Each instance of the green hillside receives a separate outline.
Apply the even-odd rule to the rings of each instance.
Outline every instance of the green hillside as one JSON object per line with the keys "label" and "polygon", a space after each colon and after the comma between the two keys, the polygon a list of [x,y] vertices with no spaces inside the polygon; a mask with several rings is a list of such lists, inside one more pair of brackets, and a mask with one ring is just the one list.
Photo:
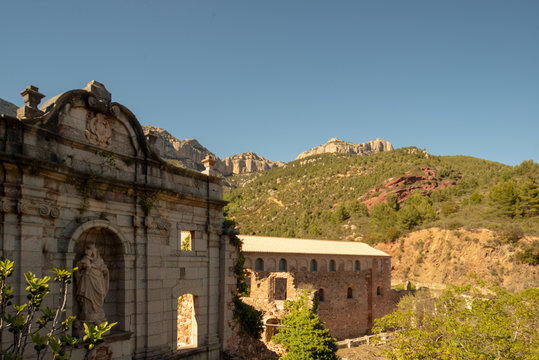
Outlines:
{"label": "green hillside", "polygon": [[[539,235],[539,165],[530,160],[513,167],[490,161],[464,156],[432,156],[416,148],[404,148],[363,157],[349,154],[324,154],[290,162],[286,166],[250,175],[236,176],[227,180],[236,187],[227,191],[224,198],[230,202],[227,208],[228,215],[236,220],[242,233],[275,236],[300,237],[352,240],[357,239],[373,243],[395,239],[399,236],[416,229],[436,226],[453,229],[462,227],[473,228],[484,227],[503,232],[509,237],[520,237],[523,233]],[[421,188],[399,204],[397,196],[390,194],[385,202],[375,204],[369,211],[363,202],[384,192],[382,184],[399,177],[406,176],[410,179],[423,175],[425,168],[432,169],[437,175],[422,181],[421,185],[428,189],[447,182],[454,186],[443,188],[437,187],[429,196],[421,195]],[[405,184],[392,190],[407,191],[406,186],[412,189],[414,185]]]}

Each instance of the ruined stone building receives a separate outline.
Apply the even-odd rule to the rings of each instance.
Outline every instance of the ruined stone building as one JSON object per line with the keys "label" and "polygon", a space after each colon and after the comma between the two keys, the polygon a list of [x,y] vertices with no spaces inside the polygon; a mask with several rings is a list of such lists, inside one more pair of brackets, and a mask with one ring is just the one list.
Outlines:
{"label": "ruined stone building", "polygon": [[[5,111],[0,117],[0,256],[16,261],[16,272],[12,278],[17,292],[16,302],[23,302],[25,284],[23,273],[29,270],[41,276],[54,266],[80,267],[68,301],[67,312],[78,316],[74,332],[79,331],[82,321],[98,322],[102,320],[118,323],[95,359],[217,359],[230,330],[227,325],[232,317],[229,301],[236,282],[231,270],[236,250],[221,232],[223,200],[220,179],[212,175],[209,166],[206,174],[169,165],[155,154],[136,117],[128,108],[111,100],[111,95],[101,83],[91,82],[83,89],[68,91],[52,98],[39,107],[42,96],[33,85],[22,91],[25,105],[14,112]],[[59,294],[51,284],[53,292],[46,300],[52,308]],[[87,306],[89,300],[101,302],[98,311]],[[85,284],[97,280],[100,290],[93,290]],[[73,359],[81,359],[81,353],[76,353]]]}
{"label": "ruined stone building", "polygon": [[246,260],[245,267],[249,269],[248,283],[250,287],[250,295],[243,300],[264,312],[265,331],[263,340],[268,343],[275,331],[283,313],[285,300],[292,300],[298,297],[304,289],[317,292],[319,300],[318,314],[332,335],[339,340],[361,336],[369,331],[373,324],[373,320],[390,312],[393,308],[390,273],[391,269],[390,256],[363,243],[356,242],[298,239],[240,235]]}

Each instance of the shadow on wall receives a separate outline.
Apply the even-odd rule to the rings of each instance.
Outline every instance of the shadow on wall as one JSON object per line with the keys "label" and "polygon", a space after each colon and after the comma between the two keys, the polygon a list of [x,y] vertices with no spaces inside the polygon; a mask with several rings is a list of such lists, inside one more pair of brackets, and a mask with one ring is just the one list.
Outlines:
{"label": "shadow on wall", "polygon": [[239,334],[235,352],[230,350],[223,353],[223,360],[250,360],[254,359],[261,360],[279,360],[279,354],[269,349],[266,344],[260,340],[255,339],[248,335],[243,334]]}

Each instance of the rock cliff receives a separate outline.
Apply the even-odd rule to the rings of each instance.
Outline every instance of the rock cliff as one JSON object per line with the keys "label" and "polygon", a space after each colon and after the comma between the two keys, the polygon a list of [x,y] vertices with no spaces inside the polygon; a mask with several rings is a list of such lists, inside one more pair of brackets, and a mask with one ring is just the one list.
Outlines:
{"label": "rock cliff", "polygon": [[224,174],[238,174],[262,171],[276,167],[283,166],[283,162],[269,160],[258,155],[252,152],[247,152],[222,159],[216,166],[217,170]]}
{"label": "rock cliff", "polygon": [[169,160],[177,160],[172,162],[178,166],[189,168],[200,171],[204,170],[204,167],[201,161],[208,155],[218,158],[213,153],[203,146],[195,139],[179,140],[163,129],[153,126],[143,126],[144,133],[148,136],[152,135],[155,137],[150,142],[154,150],[163,158]]}
{"label": "rock cliff", "polygon": [[262,171],[275,167],[284,165],[284,163],[272,161],[262,157],[252,152],[248,152],[221,159],[219,158],[195,139],[179,140],[163,129],[153,126],[143,126],[144,133],[149,137],[150,142],[157,153],[163,158],[178,166],[193,169],[199,171],[205,170],[202,161],[207,155],[213,156],[216,160],[215,170],[225,176]]}
{"label": "rock cliff", "polygon": [[394,150],[392,144],[387,141],[380,139],[373,140],[368,142],[357,144],[344,141],[336,138],[332,138],[327,143],[303,152],[297,156],[296,160],[313,155],[325,153],[349,153],[361,155],[368,155],[384,151]]}

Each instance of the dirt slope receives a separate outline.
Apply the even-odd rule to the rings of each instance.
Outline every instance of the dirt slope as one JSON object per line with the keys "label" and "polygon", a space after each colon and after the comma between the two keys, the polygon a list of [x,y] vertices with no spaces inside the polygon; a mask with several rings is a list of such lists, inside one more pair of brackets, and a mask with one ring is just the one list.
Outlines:
{"label": "dirt slope", "polygon": [[[384,243],[376,245],[375,247],[392,255],[392,277],[393,283],[403,282],[407,279],[412,282],[434,287],[449,283],[456,284],[462,284],[470,282],[470,278],[465,275],[470,274],[476,274],[482,279],[488,281],[497,280],[505,287],[511,291],[519,291],[529,287],[539,287],[539,278],[536,266],[521,264],[514,260],[516,253],[519,249],[518,244],[501,244],[492,231],[484,229],[474,231],[462,230],[448,230],[436,228],[432,228],[414,232],[394,243]],[[519,243],[528,243],[539,238],[527,237],[519,240]]]}

